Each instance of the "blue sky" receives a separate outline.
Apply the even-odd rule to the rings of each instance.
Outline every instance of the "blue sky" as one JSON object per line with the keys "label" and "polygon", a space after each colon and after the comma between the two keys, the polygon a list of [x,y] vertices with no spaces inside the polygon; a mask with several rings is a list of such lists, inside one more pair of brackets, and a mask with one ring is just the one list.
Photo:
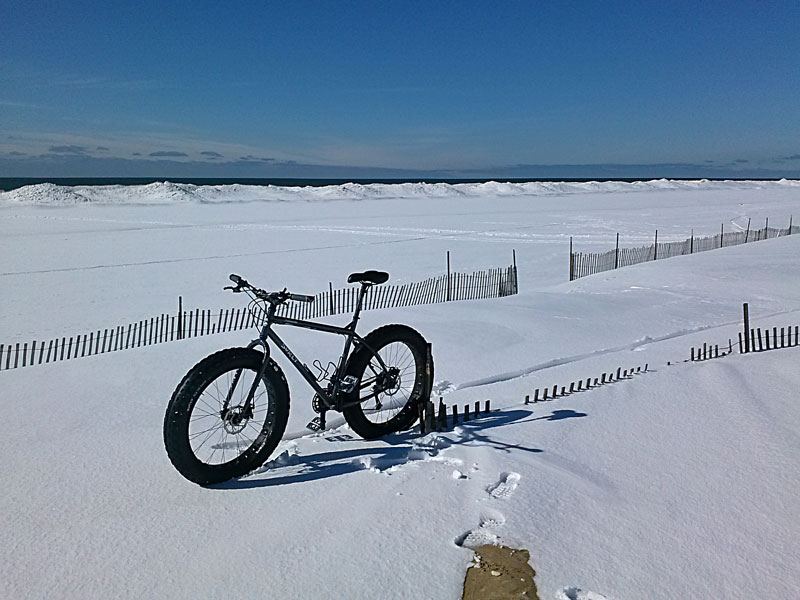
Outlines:
{"label": "blue sky", "polygon": [[433,176],[456,177],[628,176],[800,176],[800,5],[796,2],[168,2],[24,2],[5,0],[0,5],[0,176],[156,176],[304,177]]}

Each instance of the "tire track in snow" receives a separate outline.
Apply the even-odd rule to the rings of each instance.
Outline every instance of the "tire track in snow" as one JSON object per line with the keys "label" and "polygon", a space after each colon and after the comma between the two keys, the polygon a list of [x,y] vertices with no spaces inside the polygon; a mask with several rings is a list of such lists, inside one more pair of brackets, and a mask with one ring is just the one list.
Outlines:
{"label": "tire track in snow", "polygon": [[[209,256],[196,256],[184,258],[170,258],[166,259],[95,265],[91,265],[79,267],[64,267],[56,269],[43,269],[28,271],[11,271],[0,273],[0,277],[7,277],[15,275],[40,275],[50,273],[67,273],[79,271],[89,271],[99,269],[114,269],[124,267],[135,267],[209,260],[233,258],[240,258],[248,256],[261,256],[273,254],[290,254],[298,252],[313,252],[319,250],[333,250],[343,248],[355,248],[361,246],[375,246],[385,244],[398,244],[430,240],[462,238],[471,241],[514,242],[527,243],[538,243],[542,240],[535,240],[525,241],[524,238],[510,240],[499,237],[493,238],[490,234],[478,240],[466,237],[475,233],[471,231],[456,231],[452,233],[442,233],[431,235],[422,235],[392,240],[383,240],[375,242],[360,242],[345,244],[334,244],[326,246],[315,246],[303,248],[294,248],[283,250],[264,250],[257,252],[245,252],[230,254],[220,254]],[[331,233],[345,233],[351,235],[359,235],[361,231],[352,229],[336,231],[322,229]],[[527,225],[513,229],[526,229],[535,225]],[[487,235],[503,229],[487,230]],[[302,226],[291,226],[294,230]],[[438,230],[427,230],[435,232]]]}
{"label": "tire track in snow", "polygon": [[285,254],[310,251],[336,249],[372,245],[389,244],[428,239],[420,236],[420,238],[412,238],[374,242],[322,246],[279,250],[273,250],[245,253],[239,253],[219,255],[158,260],[123,263],[106,264],[38,270],[9,272],[0,273],[0,277],[20,275],[39,274],[82,271],[111,268],[115,268],[153,265],[223,259],[276,254]]}
{"label": "tire track in snow", "polygon": [[[700,332],[740,324],[739,319],[714,325],[704,326],[689,329],[681,330],[653,338],[648,336],[633,343],[624,345],[556,359],[521,369],[503,373],[463,383],[456,386],[456,390],[478,387],[507,381],[525,376],[535,372],[563,365],[582,361],[586,359],[627,350],[633,350],[639,347],[659,342],[686,336]],[[760,319],[764,319],[800,312],[800,308],[786,311],[782,311],[759,316]]]}

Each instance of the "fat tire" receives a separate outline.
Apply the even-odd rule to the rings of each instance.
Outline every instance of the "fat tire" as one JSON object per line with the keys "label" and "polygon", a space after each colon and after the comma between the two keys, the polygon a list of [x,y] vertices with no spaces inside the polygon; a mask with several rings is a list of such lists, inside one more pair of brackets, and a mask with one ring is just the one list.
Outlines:
{"label": "fat tire", "polygon": [[[390,433],[409,429],[417,417],[417,405],[423,397],[426,380],[425,366],[427,351],[427,342],[419,332],[405,325],[392,324],[378,328],[367,335],[351,356],[346,367],[346,375],[352,375],[360,382],[368,363],[374,356],[372,350],[376,352],[392,342],[403,342],[411,349],[416,363],[414,387],[405,405],[396,415],[384,423],[375,423],[369,420],[364,412],[362,404],[355,404],[344,409],[343,414],[350,427],[364,439],[374,439]],[[354,396],[347,400],[352,401],[358,397]]]}
{"label": "fat tire", "polygon": [[264,360],[264,354],[254,349],[242,348],[229,348],[210,355],[192,367],[175,389],[168,405],[164,420],[163,437],[166,452],[173,466],[187,479],[200,485],[211,485],[242,476],[262,465],[276,448],[284,433],[289,415],[289,391],[285,376],[279,366],[270,359],[262,379],[269,395],[269,402],[275,402],[275,416],[269,431],[263,440],[256,440],[253,445],[235,459],[221,464],[207,464],[198,459],[193,452],[189,439],[189,424],[193,408],[203,391],[220,376],[229,371],[242,368],[257,372]]}

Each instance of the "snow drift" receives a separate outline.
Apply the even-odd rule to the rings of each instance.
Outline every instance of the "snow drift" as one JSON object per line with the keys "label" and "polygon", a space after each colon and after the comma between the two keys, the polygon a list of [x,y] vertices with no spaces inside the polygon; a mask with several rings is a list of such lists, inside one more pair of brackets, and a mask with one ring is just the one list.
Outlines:
{"label": "snow drift", "polygon": [[800,181],[783,179],[779,181],[743,181],[675,180],[659,179],[639,182],[607,181],[573,182],[541,182],[507,183],[493,181],[482,183],[433,183],[365,184],[349,183],[328,186],[218,185],[201,185],[174,183],[168,181],[132,186],[117,185],[101,186],[61,186],[50,183],[31,185],[6,192],[0,192],[0,205],[71,205],[87,203],[108,204],[234,203],[257,202],[360,200],[407,198],[468,197],[548,196],[595,193],[656,191],[671,190],[696,191],[712,190],[781,189],[800,186]]}

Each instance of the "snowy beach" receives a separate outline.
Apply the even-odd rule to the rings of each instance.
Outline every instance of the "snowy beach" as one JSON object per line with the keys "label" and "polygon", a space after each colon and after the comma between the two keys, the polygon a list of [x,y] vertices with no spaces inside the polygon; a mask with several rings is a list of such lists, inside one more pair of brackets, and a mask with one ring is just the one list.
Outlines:
{"label": "snowy beach", "polygon": [[[458,598],[473,544],[500,543],[528,549],[542,599],[792,598],[800,587],[800,401],[800,347],[689,364],[689,347],[738,339],[743,301],[759,328],[800,324],[800,235],[627,267],[568,282],[570,236],[579,252],[612,250],[617,232],[622,246],[668,241],[758,225],[785,227],[800,215],[800,181],[654,181],[648,182],[347,185],[324,187],[196,186],[166,182],[144,186],[61,187],[45,184],[0,193],[0,344],[82,333],[176,309],[179,294],[187,306],[228,307],[240,300],[221,290],[233,271],[262,287],[310,294],[345,284],[348,273],[373,268],[390,272],[390,283],[414,282],[444,273],[449,250],[455,271],[507,266],[516,250],[520,292],[517,296],[365,312],[360,333],[387,323],[408,323],[431,341],[436,367],[434,395],[459,406],[489,399],[497,412],[440,434],[403,433],[368,442],[358,439],[336,415],[324,435],[307,432],[312,391],[281,356],[293,400],[286,438],[267,465],[248,476],[210,490],[188,483],[172,468],[164,452],[161,429],[166,403],[183,374],[201,358],[221,348],[247,344],[255,332],[231,333],[0,372],[0,422],[7,425],[0,469],[0,542],[8,550],[0,568],[3,595],[10,598],[99,597]],[[648,363],[648,373],[539,404],[523,404],[534,391]],[[335,359],[340,339],[292,329],[285,336],[302,361]]]}

